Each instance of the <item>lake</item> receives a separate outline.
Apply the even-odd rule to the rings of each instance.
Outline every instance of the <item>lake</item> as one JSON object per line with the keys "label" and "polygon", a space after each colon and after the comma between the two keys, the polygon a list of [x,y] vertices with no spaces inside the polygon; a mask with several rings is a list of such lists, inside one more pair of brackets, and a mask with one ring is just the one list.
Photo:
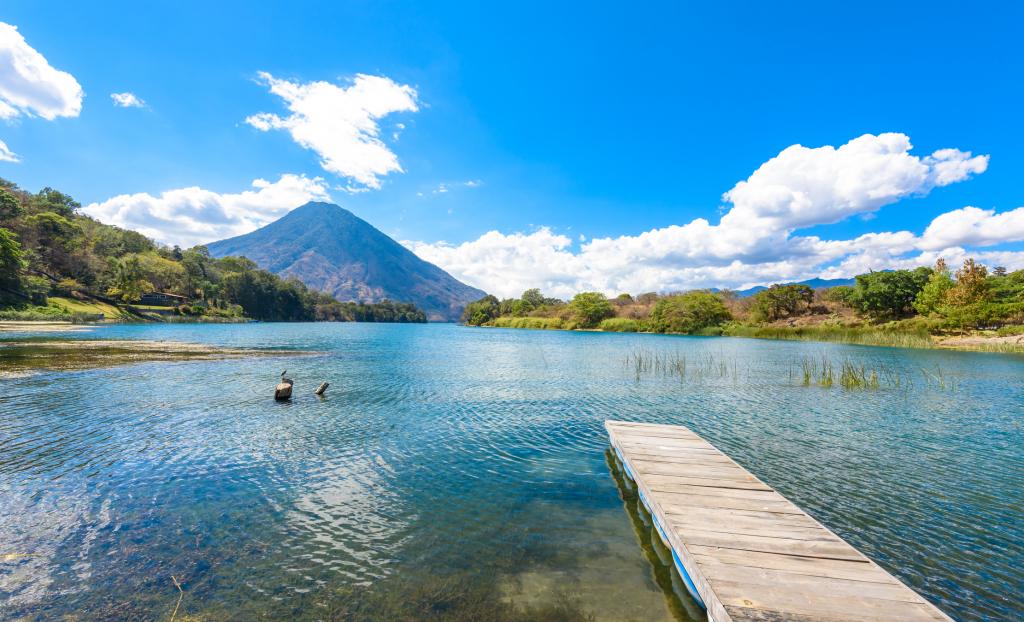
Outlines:
{"label": "lake", "polygon": [[[665,590],[664,569],[652,563],[648,535],[637,529],[606,462],[605,418],[687,425],[958,620],[1018,620],[1024,618],[1020,593],[1024,580],[1024,356],[739,339],[464,328],[452,325],[252,324],[248,325],[115,325],[67,335],[74,339],[165,339],[237,347],[271,347],[317,353],[231,360],[148,363],[79,371],[9,375],[0,387],[0,619],[221,619],[397,620],[684,620],[698,615],[692,603]],[[803,385],[801,369],[809,361],[847,362],[881,372],[879,388]],[[638,371],[628,361],[637,355],[687,361],[686,375]],[[274,403],[273,386],[283,369],[297,382],[291,403]],[[311,392],[324,379],[332,384],[323,400]]]}

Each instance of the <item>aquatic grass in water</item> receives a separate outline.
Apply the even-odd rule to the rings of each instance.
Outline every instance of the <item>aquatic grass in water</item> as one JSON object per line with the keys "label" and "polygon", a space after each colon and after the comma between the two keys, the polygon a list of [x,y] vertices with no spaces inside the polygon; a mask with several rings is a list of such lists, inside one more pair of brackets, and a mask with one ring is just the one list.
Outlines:
{"label": "aquatic grass in water", "polygon": [[624,366],[627,370],[632,371],[635,379],[639,381],[641,377],[647,375],[678,378],[681,382],[689,381],[700,382],[705,380],[731,378],[735,381],[739,375],[739,366],[737,360],[705,352],[688,359],[687,354],[657,352],[644,348],[637,348],[625,356]]}

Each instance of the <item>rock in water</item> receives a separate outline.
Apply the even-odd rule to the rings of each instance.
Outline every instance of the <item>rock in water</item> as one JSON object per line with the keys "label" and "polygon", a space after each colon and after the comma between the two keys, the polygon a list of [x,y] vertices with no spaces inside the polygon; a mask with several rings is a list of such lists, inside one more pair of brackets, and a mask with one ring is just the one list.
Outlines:
{"label": "rock in water", "polygon": [[293,383],[290,381],[283,381],[276,386],[275,391],[275,400],[287,400],[291,398]]}

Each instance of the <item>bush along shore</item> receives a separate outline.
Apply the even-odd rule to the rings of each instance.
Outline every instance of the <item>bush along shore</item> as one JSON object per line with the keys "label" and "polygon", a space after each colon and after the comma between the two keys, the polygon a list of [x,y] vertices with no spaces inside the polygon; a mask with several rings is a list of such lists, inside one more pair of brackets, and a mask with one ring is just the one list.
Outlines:
{"label": "bush along shore", "polygon": [[1024,352],[1024,270],[1009,272],[1000,267],[989,269],[969,258],[955,273],[940,259],[934,267],[874,272],[856,276],[853,285],[815,289],[803,284],[776,284],[746,297],[730,291],[697,290],[666,294],[646,293],[638,295],[622,294],[611,299],[598,292],[582,292],[568,301],[546,297],[537,289],[526,290],[520,298],[500,300],[489,295],[466,306],[462,320],[466,325],[491,327],[680,334],[839,342],[866,345],[927,348],[939,347],[1008,352]]}
{"label": "bush along shore", "polygon": [[327,321],[426,322],[426,314],[412,304],[385,300],[375,303],[340,302],[329,295],[308,289],[303,283],[267,272],[245,257],[213,258],[203,245],[187,249],[159,245],[140,233],[103,224],[77,212],[81,205],[68,195],[47,187],[34,194],[0,178],[0,321],[185,321],[222,322],[256,320],[271,321]]}

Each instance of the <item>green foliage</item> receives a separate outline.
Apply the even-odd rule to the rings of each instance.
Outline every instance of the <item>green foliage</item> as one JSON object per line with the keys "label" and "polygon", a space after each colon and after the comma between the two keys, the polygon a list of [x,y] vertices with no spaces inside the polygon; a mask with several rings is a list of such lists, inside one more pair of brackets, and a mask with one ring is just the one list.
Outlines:
{"label": "green foliage", "polygon": [[708,291],[697,290],[661,298],[657,301],[651,314],[651,326],[657,332],[692,333],[707,328],[720,325],[731,319],[731,314],[717,295]]}
{"label": "green foliage", "polygon": [[954,284],[945,262],[940,259],[926,283],[914,300],[913,307],[919,314],[926,315],[938,312],[945,302],[947,294]]}
{"label": "green foliage", "polygon": [[569,308],[582,328],[592,328],[596,326],[604,319],[614,316],[614,309],[604,294],[597,292],[583,292],[576,295],[569,304]]}
{"label": "green foliage", "polygon": [[11,191],[6,188],[0,187],[0,221],[10,220],[21,216],[24,211],[19,200]]}
{"label": "green foliage", "polygon": [[576,326],[570,322],[565,322],[561,318],[537,317],[511,317],[506,316],[495,318],[491,323],[494,327],[503,328],[547,329],[551,330],[558,329],[571,329]]}
{"label": "green foliage", "polygon": [[114,260],[114,273],[113,286],[107,291],[107,295],[117,298],[127,303],[135,302],[145,293],[153,290],[153,285],[145,279],[139,255],[130,255],[120,260]]}
{"label": "green foliage", "polygon": [[921,267],[913,270],[898,270],[878,272],[871,272],[857,276],[855,285],[847,300],[848,304],[856,310],[874,319],[894,319],[905,315],[912,311],[912,306],[917,296],[927,283],[932,273],[930,268]]}
{"label": "green foliage", "polygon": [[772,321],[793,315],[798,312],[801,306],[807,307],[814,300],[814,290],[807,285],[795,284],[780,285],[776,284],[765,290],[758,292],[752,296],[752,311],[756,320],[761,321]]}
{"label": "green foliage", "polygon": [[534,288],[524,291],[520,300],[531,310],[539,307],[545,304],[546,300],[538,288]]}
{"label": "green foliage", "polygon": [[605,319],[598,325],[599,330],[610,332],[641,332],[641,323],[635,319],[616,317]]}
{"label": "green foliage", "polygon": [[463,311],[462,318],[462,322],[469,325],[480,326],[492,321],[500,315],[498,299],[492,295],[487,295],[479,300],[469,303]]}
{"label": "green foliage", "polygon": [[0,228],[0,288],[19,290],[19,275],[26,265],[23,252],[15,234],[8,229]]}

